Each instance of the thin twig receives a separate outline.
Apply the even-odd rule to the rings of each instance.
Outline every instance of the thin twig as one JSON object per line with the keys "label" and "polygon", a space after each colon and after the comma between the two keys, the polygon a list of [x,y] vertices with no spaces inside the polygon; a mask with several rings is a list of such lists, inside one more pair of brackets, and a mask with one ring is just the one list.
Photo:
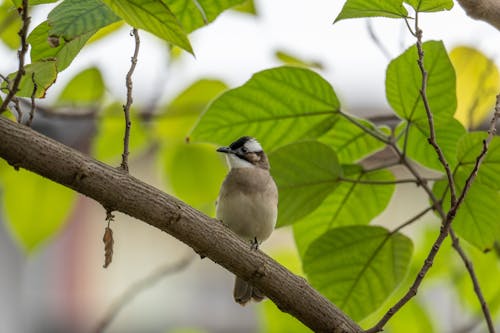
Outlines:
{"label": "thin twig", "polygon": [[30,100],[31,100],[31,103],[29,116],[28,120],[26,124],[27,126],[31,127],[31,126],[33,120],[36,107],[35,102],[35,98],[37,90],[37,84],[35,81],[35,73],[33,72],[31,77],[33,84],[33,89]]}
{"label": "thin twig", "polygon": [[453,248],[457,251],[465,265],[468,272],[471,278],[473,285],[474,290],[479,300],[483,314],[485,318],[488,328],[489,332],[495,332],[493,324],[489,311],[488,306],[480,289],[478,280],[474,270],[472,262],[468,258],[464,251],[459,243],[459,239],[452,228],[450,228],[450,235],[452,240],[452,244]]}
{"label": "thin twig", "polygon": [[8,85],[8,92],[4,100],[0,106],[0,114],[6,110],[7,106],[11,101],[18,91],[21,80],[25,73],[24,67],[25,61],[25,56],[28,50],[27,35],[28,29],[31,19],[28,15],[29,0],[23,0],[21,6],[18,10],[21,17],[23,23],[21,28],[18,33],[20,37],[21,41],[21,46],[18,52],[18,70],[15,76],[13,81],[12,86]]}
{"label": "thin twig", "polygon": [[126,77],[127,99],[126,103],[123,107],[125,118],[125,132],[123,141],[124,143],[121,166],[120,166],[123,170],[128,172],[129,168],[128,167],[129,143],[131,123],[130,114],[130,109],[133,102],[132,91],[133,87],[132,76],[136,66],[138,60],[138,56],[140,44],[140,40],[137,28],[133,28],[131,35],[134,36],[135,42],[135,46],[133,55],[131,59],[131,65]]}
{"label": "thin twig", "polygon": [[368,180],[356,179],[352,179],[343,177],[339,177],[339,180],[342,181],[354,183],[364,184],[371,185],[391,185],[409,183],[414,183],[418,185],[423,181],[431,181],[436,180],[431,178],[427,179],[400,179],[388,181]]}
{"label": "thin twig", "polygon": [[136,282],[127,289],[109,308],[107,312],[99,322],[94,332],[99,333],[103,332],[111,323],[122,309],[128,304],[139,294],[148,288],[149,288],[165,277],[172,275],[181,271],[191,263],[195,257],[192,255],[184,258],[173,264],[169,263],[164,266],[159,268],[148,276]]}
{"label": "thin twig", "polygon": [[392,231],[391,230],[391,234],[393,234],[399,231],[405,227],[415,222],[424,216],[429,212],[435,209],[435,206],[430,206],[405,222],[403,223]]}
{"label": "thin twig", "polygon": [[429,144],[434,148],[439,159],[445,170],[450,188],[451,196],[451,206],[454,206],[456,202],[456,188],[451,170],[443,152],[436,141],[436,137],[433,114],[430,108],[427,96],[428,73],[424,66],[424,53],[422,43],[422,30],[418,26],[418,12],[416,13],[415,24],[416,34],[417,40],[416,45],[418,53],[418,58],[417,62],[422,75],[422,83],[420,91],[428,121],[430,135],[428,139]]}

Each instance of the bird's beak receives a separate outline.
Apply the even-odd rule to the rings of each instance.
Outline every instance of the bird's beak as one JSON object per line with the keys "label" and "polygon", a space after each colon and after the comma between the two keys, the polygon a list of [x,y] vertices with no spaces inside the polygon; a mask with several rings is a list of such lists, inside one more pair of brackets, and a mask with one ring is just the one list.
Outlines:
{"label": "bird's beak", "polygon": [[232,149],[228,147],[220,147],[215,151],[228,154],[234,153]]}

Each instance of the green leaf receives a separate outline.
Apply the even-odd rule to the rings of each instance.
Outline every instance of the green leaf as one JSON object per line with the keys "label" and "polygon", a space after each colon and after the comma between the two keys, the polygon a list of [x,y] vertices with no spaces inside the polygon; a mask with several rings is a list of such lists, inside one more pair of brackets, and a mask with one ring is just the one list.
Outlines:
{"label": "green leaf", "polygon": [[334,23],[344,19],[353,18],[376,17],[403,18],[409,14],[402,4],[402,0],[347,0],[344,5],[340,13],[335,19]]}
{"label": "green leaf", "polygon": [[[484,185],[492,189],[500,190],[500,137],[495,136],[490,143],[488,151],[480,167],[477,177],[475,181]],[[459,141],[457,151],[457,157],[461,170],[468,175],[473,169],[477,159],[483,148],[483,140],[485,140],[488,134],[485,132],[472,132],[464,136],[462,140]]]}
{"label": "green leaf", "polygon": [[[411,123],[408,133],[406,153],[407,156],[426,167],[444,172],[443,166],[440,162],[437,154],[433,147],[428,142],[429,134],[428,123],[416,122],[418,123]],[[436,141],[442,150],[447,161],[452,169],[457,163],[456,155],[457,151],[457,144],[462,137],[466,134],[466,130],[460,122],[453,118],[450,118],[443,121],[437,121],[435,125]],[[396,130],[396,136],[403,132],[408,124],[407,122],[402,122]],[[404,146],[404,136],[402,136],[398,142],[398,145],[402,150]]]}
{"label": "green leaf", "polygon": [[[375,152],[384,148],[385,144],[364,131],[360,128],[344,117],[337,117],[331,129],[318,140],[335,149],[341,163],[353,163]],[[361,119],[356,119],[357,122],[372,130],[377,130],[376,126],[368,121]],[[390,129],[386,127],[380,127],[378,130],[386,134],[390,134]]]}
{"label": "green leaf", "polygon": [[171,101],[169,104],[162,108],[161,115],[154,120],[156,120],[153,124],[155,135],[159,137],[164,141],[168,139],[180,140],[184,141],[184,139],[187,135],[188,131],[192,128],[199,116],[209,103],[213,99],[227,89],[227,85],[223,82],[218,80],[204,79],[200,79],[192,84]]}
{"label": "green leaf", "polygon": [[333,191],[337,184],[341,171],[335,152],[326,145],[312,141],[306,141],[288,145],[278,149],[268,156],[272,167],[271,172],[277,184],[280,198],[278,208],[278,220],[277,225],[280,226],[291,224],[302,218],[317,208],[326,197]]}
{"label": "green leaf", "polygon": [[324,67],[322,63],[318,61],[313,61],[300,59],[299,57],[282,50],[276,50],[274,56],[280,61],[284,64],[294,66],[309,68],[323,69]]}
{"label": "green leaf", "polygon": [[304,270],[313,286],[357,322],[377,309],[386,300],[402,281],[408,270],[413,250],[413,245],[410,239],[399,233],[392,234],[384,228],[375,226],[348,226],[333,229],[327,232],[311,244],[304,257]]}
{"label": "green leaf", "polygon": [[11,168],[2,174],[4,213],[5,211],[7,226],[19,244],[26,252],[31,253],[43,243],[60,231],[64,223],[68,217],[72,206],[76,198],[75,192],[58,184],[45,179],[38,175],[23,170],[17,171]]}
{"label": "green leaf", "polygon": [[18,33],[22,25],[22,22],[18,13],[16,9],[11,6],[8,2],[4,1],[4,2],[0,4],[0,38],[6,46],[13,50],[19,48],[20,43],[20,39]]}
{"label": "green leaf", "polygon": [[[418,55],[416,46],[412,46],[390,63],[387,69],[386,78],[386,95],[389,103],[398,115],[404,119],[411,121],[426,121],[426,114],[420,91],[422,84],[422,76],[419,68],[417,64]],[[423,44],[424,58],[424,67],[428,73],[428,77],[426,93],[430,108],[435,117],[443,117],[447,118],[453,116],[456,109],[456,82],[454,69],[442,42],[440,41],[428,41]]]}
{"label": "green leaf", "polygon": [[245,0],[247,1],[243,1],[243,3],[234,7],[233,9],[239,12],[245,13],[257,16],[258,15],[257,10],[255,6],[254,0]]}
{"label": "green leaf", "polygon": [[199,1],[185,0],[164,0],[164,1],[175,15],[186,32],[191,32],[214,21],[220,13],[227,9],[246,1],[244,0],[203,0]]}
{"label": "green leaf", "polygon": [[405,2],[411,5],[416,11],[421,12],[433,12],[446,10],[450,10],[453,6],[453,1],[451,0],[405,0]]}
{"label": "green leaf", "polygon": [[[500,192],[482,184],[474,182],[464,200],[464,202],[457,212],[452,227],[460,237],[469,242],[482,251],[492,249],[494,241],[500,238],[500,221],[497,210],[500,200]],[[447,182],[443,181],[439,181],[433,186],[433,191],[438,198],[442,198],[444,192],[447,187]],[[458,194],[462,191],[465,181],[466,175],[460,172],[454,177]],[[450,205],[449,189],[447,191],[442,204],[445,211],[449,211]]]}
{"label": "green leaf", "polygon": [[215,208],[215,204],[221,184],[227,172],[225,164],[223,159],[215,153],[215,146],[207,144],[190,144],[182,143],[167,147],[162,153],[166,161],[163,171],[163,174],[168,186],[172,188],[173,192],[177,197],[195,207],[203,210],[207,213],[213,213]]}
{"label": "green leaf", "polygon": [[95,67],[91,67],[82,71],[74,76],[61,93],[58,98],[58,102],[62,104],[81,105],[90,105],[99,103],[104,96],[105,90],[105,85],[100,70]]}
{"label": "green leaf", "polygon": [[[103,113],[103,116],[98,123],[97,134],[93,139],[92,150],[92,155],[97,159],[109,163],[117,164],[120,160],[123,149],[123,142],[125,123],[122,104],[116,102],[107,106]],[[140,120],[136,115],[136,111],[133,107],[130,111],[132,125],[131,126],[129,149],[130,152],[129,159],[133,159],[136,153],[146,145],[147,141],[147,134]]]}
{"label": "green leaf", "polygon": [[241,87],[229,90],[216,99],[202,116],[191,134],[191,138],[196,141],[206,141],[219,144],[226,144],[246,134],[255,137],[269,150],[299,140],[312,139],[317,138],[329,129],[340,108],[340,104],[332,87],[321,76],[307,69],[291,67],[279,67],[257,73]]}
{"label": "green leaf", "polygon": [[106,4],[118,15],[124,19],[127,23],[136,28],[142,29],[147,31],[166,41],[178,46],[187,51],[193,53],[191,45],[186,34],[176,17],[169,8],[166,3],[161,0],[101,0]]}
{"label": "green leaf", "polygon": [[120,17],[116,16],[101,0],[65,0],[51,11],[48,15],[48,23],[51,28],[49,32],[50,36],[60,37],[67,41],[69,41],[88,33],[94,33],[99,29],[120,20]]}
{"label": "green leaf", "polygon": [[30,34],[27,39],[31,47],[30,53],[32,62],[56,59],[56,63],[57,71],[60,72],[67,68],[83,47],[87,41],[96,31],[92,31],[75,38],[68,42],[57,37],[50,37],[49,32],[51,28],[47,20],[36,27]]}
{"label": "green leaf", "polygon": [[[371,220],[384,211],[390,200],[395,190],[395,185],[381,185],[354,183],[342,181],[337,186],[333,192],[327,197],[316,210],[294,225],[294,235],[299,254],[303,256],[310,244],[321,235],[330,229],[340,226],[359,224],[368,224]],[[343,166],[343,177],[356,180],[369,181],[393,181],[394,177],[390,171],[382,170],[364,173],[359,166],[347,165]]]}
{"label": "green leaf", "polygon": [[[44,98],[47,90],[55,81],[57,77],[56,62],[54,61],[45,61],[35,62],[24,67],[25,73],[20,82],[19,89],[16,95],[20,97],[31,97],[35,88],[34,83],[36,83],[36,89],[35,98]],[[17,72],[15,72],[8,75],[8,79],[12,84]],[[7,83],[4,81],[1,86],[2,91],[7,91]]]}

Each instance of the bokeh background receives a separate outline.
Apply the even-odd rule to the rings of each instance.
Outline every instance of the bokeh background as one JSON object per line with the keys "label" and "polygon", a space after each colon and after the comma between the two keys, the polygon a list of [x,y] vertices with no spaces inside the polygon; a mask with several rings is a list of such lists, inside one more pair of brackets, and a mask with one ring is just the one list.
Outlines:
{"label": "bokeh background", "polygon": [[[167,116],[151,117],[150,122],[134,123],[130,168],[132,175],[175,195],[213,216],[215,197],[226,170],[223,159],[214,152],[215,146],[197,143],[187,145],[184,140],[208,97],[196,90],[183,102],[194,109],[190,117],[181,117],[166,106],[200,78],[220,82],[220,89],[241,85],[255,72],[283,64],[277,52],[287,53],[310,62],[334,87],[345,109],[354,114],[367,117],[391,115],[384,92],[385,69],[391,57],[395,57],[414,42],[404,22],[388,19],[348,20],[332,24],[344,1],[255,0],[256,15],[228,10],[213,23],[190,35],[196,57],[184,53],[174,57],[168,46],[153,36],[142,31],[139,61],[134,77],[134,112],[159,112]],[[0,208],[0,332],[92,332],[106,317],[126,291],[142,289],[120,309],[106,328],[106,332],[278,332],[307,331],[287,315],[281,315],[271,302],[243,307],[234,304],[232,298],[233,275],[207,259],[200,260],[191,249],[164,233],[122,214],[116,213],[112,225],[115,242],[113,263],[106,269],[102,268],[104,258],[102,238],[106,215],[102,206],[87,198],[76,194],[61,231],[28,253],[17,242],[9,226],[5,200]],[[124,25],[108,36],[85,47],[68,70],[62,72],[40,105],[50,110],[69,81],[78,73],[89,68],[97,69],[106,88],[101,106],[87,105],[81,111],[97,111],[95,116],[81,115],[76,117],[38,113],[33,127],[43,133],[117,166],[122,141],[120,104],[125,100],[125,75],[130,65],[133,45],[129,27]],[[485,23],[470,19],[456,4],[451,11],[425,15],[420,19],[425,39],[442,39],[449,50],[462,45],[478,49],[495,63],[500,62],[500,32]],[[436,332],[456,332],[475,317],[446,285],[447,280],[433,280],[424,284],[419,301],[428,312]],[[375,222],[386,226],[412,216],[426,206],[426,198],[412,185],[398,185],[395,200]],[[294,271],[301,272],[290,229],[284,228],[276,231],[262,249]],[[27,189],[20,190],[14,211],[31,211],[29,223],[36,224],[39,211],[58,210],[56,206],[44,206],[43,183],[39,188],[39,205],[24,201]],[[17,56],[6,43],[0,43],[0,73],[10,73],[17,68]],[[34,26],[43,20],[54,5],[42,5],[32,13]],[[412,227],[407,232],[417,241],[427,229],[419,226],[419,233]],[[159,278],[148,282],[146,287],[137,284],[156,273]],[[435,225],[436,220],[429,217],[422,224]],[[382,43],[388,55],[376,43],[372,34]],[[2,187],[17,186],[15,182],[5,182]],[[161,271],[182,265],[168,274]],[[151,139],[151,132],[160,134],[156,140]],[[4,0],[2,6],[10,6],[10,1]],[[88,81],[90,87],[99,83]]]}

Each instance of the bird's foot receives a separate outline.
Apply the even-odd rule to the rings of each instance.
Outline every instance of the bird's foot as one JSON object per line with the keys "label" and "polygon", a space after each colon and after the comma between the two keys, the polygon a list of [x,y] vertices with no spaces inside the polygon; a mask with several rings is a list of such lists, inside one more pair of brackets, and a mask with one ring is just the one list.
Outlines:
{"label": "bird's foot", "polygon": [[254,251],[258,250],[259,246],[259,244],[256,237],[254,237],[254,238],[251,242],[251,250],[256,250]]}

